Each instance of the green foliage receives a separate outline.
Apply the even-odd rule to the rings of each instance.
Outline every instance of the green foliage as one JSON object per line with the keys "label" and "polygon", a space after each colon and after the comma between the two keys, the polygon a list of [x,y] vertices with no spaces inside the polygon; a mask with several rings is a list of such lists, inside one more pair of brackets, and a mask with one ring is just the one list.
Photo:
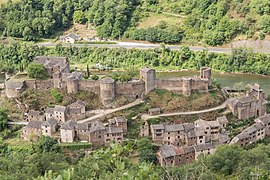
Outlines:
{"label": "green foliage", "polygon": [[48,136],[42,136],[35,144],[34,142],[32,149],[35,150],[33,151],[38,153],[53,152],[60,152],[60,148],[57,140],[52,138]]}
{"label": "green foliage", "polygon": [[152,141],[150,139],[146,138],[141,138],[143,139],[139,139],[137,145],[139,153],[141,163],[142,162],[155,162],[156,159],[152,144]]}
{"label": "green foliage", "polygon": [[8,122],[8,116],[6,110],[0,109],[0,132],[1,132],[7,128]]}
{"label": "green foliage", "polygon": [[99,78],[99,76],[97,75],[92,75],[91,78],[93,80],[98,80]]}
{"label": "green foliage", "polygon": [[83,24],[84,23],[87,21],[86,16],[85,18],[84,12],[80,10],[81,11],[75,11],[73,15],[73,18],[74,22]]}
{"label": "green foliage", "polygon": [[59,103],[63,101],[63,97],[65,97],[63,95],[59,90],[55,89],[51,89],[50,92],[52,97],[54,97],[54,98],[57,103]]}
{"label": "green foliage", "polygon": [[42,79],[46,79],[47,76],[46,71],[43,65],[34,63],[33,63],[29,64],[29,65],[27,69],[27,73],[30,78]]}

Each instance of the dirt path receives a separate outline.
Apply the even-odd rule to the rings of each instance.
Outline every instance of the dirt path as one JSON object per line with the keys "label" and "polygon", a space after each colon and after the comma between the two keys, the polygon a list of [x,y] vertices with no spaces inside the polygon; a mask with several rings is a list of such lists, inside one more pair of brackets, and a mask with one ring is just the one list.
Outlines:
{"label": "dirt path", "polygon": [[85,123],[93,121],[106,116],[112,113],[126,109],[133,107],[142,103],[144,103],[144,101],[140,99],[137,99],[137,100],[129,104],[113,109],[101,110],[99,111],[97,115],[91,117],[83,120],[78,121],[78,123]]}
{"label": "dirt path", "polygon": [[205,113],[214,111],[226,108],[227,104],[230,99],[227,100],[222,104],[216,107],[203,110],[197,111],[180,112],[170,113],[162,114],[153,116],[147,115],[149,114],[144,114],[141,116],[143,120],[146,120],[154,118],[165,117],[171,116],[186,115],[191,115]]}

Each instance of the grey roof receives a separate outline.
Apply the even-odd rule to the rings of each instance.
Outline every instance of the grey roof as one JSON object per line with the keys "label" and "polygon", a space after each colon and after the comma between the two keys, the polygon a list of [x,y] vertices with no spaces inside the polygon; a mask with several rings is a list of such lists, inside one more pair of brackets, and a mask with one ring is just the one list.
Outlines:
{"label": "grey roof", "polygon": [[47,108],[45,111],[45,113],[50,114],[54,114],[54,108]]}
{"label": "grey roof", "polygon": [[195,127],[193,123],[184,123],[183,126],[186,132],[188,132],[195,129]]}
{"label": "grey roof", "polygon": [[84,123],[77,123],[76,129],[77,128],[79,130],[89,130],[90,126],[90,124]]}
{"label": "grey roof", "polygon": [[154,124],[150,125],[152,129],[164,129],[164,125],[162,124]]}
{"label": "grey roof", "polygon": [[100,82],[104,84],[110,83],[114,83],[115,82],[114,79],[110,78],[111,77],[107,77],[102,79],[101,80]]}
{"label": "grey roof", "polygon": [[84,101],[78,100],[72,104],[76,105],[85,106],[86,106],[86,103]]}
{"label": "grey roof", "polygon": [[239,139],[239,140],[249,138],[249,134],[246,132],[241,132],[241,133],[235,136],[235,137]]}
{"label": "grey roof", "polygon": [[217,117],[216,121],[217,120],[220,124],[227,124],[228,122],[227,118],[225,117],[227,116],[220,116],[222,117]]}
{"label": "grey roof", "polygon": [[201,144],[194,146],[195,151],[197,152],[210,149],[215,149],[217,145],[218,144],[212,143],[208,143],[204,144]]}
{"label": "grey roof", "polygon": [[47,56],[37,56],[35,59],[36,63],[46,65],[46,64],[50,66],[54,66],[59,64],[60,63],[64,63],[64,65],[67,60],[68,60],[67,57],[63,57]]}
{"label": "grey roof", "polygon": [[80,72],[74,71],[76,72],[68,73],[63,73],[62,77],[67,79],[70,80],[78,80],[82,79],[82,73]]}
{"label": "grey roof", "polygon": [[70,115],[75,114],[80,114],[81,113],[81,109],[79,108],[69,107],[68,110],[69,114],[72,114]]}
{"label": "grey roof", "polygon": [[57,124],[57,120],[55,118],[51,118],[45,121],[45,122],[40,125],[42,126],[52,126],[56,124]]}
{"label": "grey roof", "polygon": [[252,89],[256,90],[257,91],[262,91],[262,89],[261,89],[259,84],[255,83],[254,85],[253,83]]}
{"label": "grey roof", "polygon": [[223,144],[229,141],[230,139],[230,137],[226,134],[219,134],[219,142]]}
{"label": "grey roof", "polygon": [[153,72],[154,70],[155,69],[146,68],[142,68],[141,71],[144,72],[148,72],[152,70]]}
{"label": "grey roof", "polygon": [[118,122],[127,122],[127,120],[122,116],[117,116],[119,117],[114,117],[114,119]]}
{"label": "grey roof", "polygon": [[164,125],[166,133],[167,132],[171,132],[180,131],[184,131],[184,128],[182,124],[174,124],[172,125]]}
{"label": "grey roof", "polygon": [[188,131],[187,134],[188,138],[193,138],[198,136],[196,134],[193,128],[192,130]]}
{"label": "grey roof", "polygon": [[66,112],[67,108],[65,106],[61,106],[57,105],[54,107],[54,111],[61,112]]}
{"label": "grey roof", "polygon": [[259,120],[265,125],[269,123],[270,123],[270,114],[266,114],[266,115],[259,117],[258,120]]}
{"label": "grey roof", "polygon": [[109,133],[123,133],[123,131],[122,127],[106,127],[106,132]]}
{"label": "grey roof", "polygon": [[149,109],[149,112],[160,112],[162,110],[159,108],[153,108]]}
{"label": "grey roof", "polygon": [[160,155],[164,158],[166,158],[171,157],[176,155],[176,151],[175,150],[172,146],[166,145],[162,145],[159,150],[160,151]]}
{"label": "grey roof", "polygon": [[79,39],[79,36],[75,34],[71,33],[73,34],[69,34],[65,37],[69,37],[74,39],[77,40]]}
{"label": "grey roof", "polygon": [[65,123],[61,126],[61,129],[68,130],[74,130],[77,124],[77,122],[71,120]]}
{"label": "grey roof", "polygon": [[258,130],[265,128],[265,126],[261,123],[260,122],[256,122],[256,123],[252,125]]}
{"label": "grey roof", "polygon": [[250,96],[248,97],[244,97],[237,100],[241,103],[249,103],[254,101],[254,97]]}
{"label": "grey roof", "polygon": [[44,122],[42,121],[30,121],[27,125],[26,127],[31,128],[37,129],[41,129],[41,124]]}
{"label": "grey roof", "polygon": [[29,110],[28,115],[37,116],[41,115],[40,114],[40,111],[33,110]]}
{"label": "grey roof", "polygon": [[102,122],[98,121],[94,121],[96,122],[92,123],[89,131],[91,133],[96,131],[105,130],[105,128]]}
{"label": "grey roof", "polygon": [[194,147],[183,147],[185,153],[195,152]]}

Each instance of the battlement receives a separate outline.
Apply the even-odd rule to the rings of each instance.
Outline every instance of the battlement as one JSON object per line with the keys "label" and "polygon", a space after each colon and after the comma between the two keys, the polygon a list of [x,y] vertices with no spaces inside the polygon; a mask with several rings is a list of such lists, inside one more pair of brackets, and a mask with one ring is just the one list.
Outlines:
{"label": "battlement", "polygon": [[74,72],[70,73],[68,59],[64,57],[50,57],[40,56],[36,58],[36,62],[44,65],[44,66],[51,78],[47,80],[28,80],[21,82],[16,82],[9,79],[5,82],[6,90],[6,94],[8,98],[17,98],[26,88],[35,89],[41,89],[58,88],[64,90],[68,93],[76,93],[79,91],[90,91],[99,95],[102,102],[105,106],[111,105],[117,96],[122,96],[134,100],[141,97],[145,92],[146,94],[156,88],[165,89],[177,93],[183,94],[187,96],[191,95],[193,91],[208,92],[208,88],[211,83],[211,68],[207,67],[202,67],[200,70],[200,76],[188,77],[180,77],[176,79],[160,79],[156,78],[156,72],[154,69],[144,68],[140,70],[140,79],[124,83],[115,82],[112,78],[107,77],[96,81],[92,80],[82,80],[82,73],[78,72]]}

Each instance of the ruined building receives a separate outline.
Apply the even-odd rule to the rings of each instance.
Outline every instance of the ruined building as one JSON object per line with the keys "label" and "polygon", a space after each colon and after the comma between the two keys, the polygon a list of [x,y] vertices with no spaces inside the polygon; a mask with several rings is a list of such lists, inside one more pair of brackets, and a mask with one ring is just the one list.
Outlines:
{"label": "ruined building", "polygon": [[63,57],[52,57],[38,56],[36,59],[36,63],[44,65],[45,68],[50,78],[46,80],[24,80],[18,83],[11,79],[7,79],[5,83],[6,85],[6,94],[8,98],[16,98],[26,89],[43,89],[56,88],[64,90],[68,93],[76,93],[81,90],[94,92],[99,95],[102,102],[106,107],[114,101],[117,96],[123,96],[131,100],[134,100],[151,91],[156,88],[161,89],[165,89],[176,93],[180,93],[186,95],[191,95],[191,93],[195,91],[204,92],[208,92],[209,85],[211,85],[211,69],[207,67],[202,67],[200,71],[200,76],[188,77],[183,77],[172,79],[160,79],[156,78],[156,73],[154,69],[144,68],[140,71],[140,79],[135,79],[126,83],[115,82],[112,78],[108,77],[96,81],[92,80],[82,80],[82,73],[78,72],[70,72],[69,62],[67,58]]}

